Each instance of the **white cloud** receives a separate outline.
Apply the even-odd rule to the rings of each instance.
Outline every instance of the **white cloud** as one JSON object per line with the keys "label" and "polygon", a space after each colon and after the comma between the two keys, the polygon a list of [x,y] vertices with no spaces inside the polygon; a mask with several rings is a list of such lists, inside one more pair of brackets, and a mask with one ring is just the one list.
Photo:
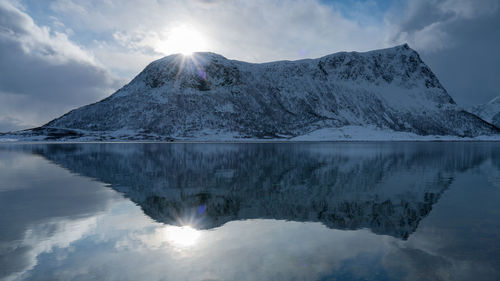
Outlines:
{"label": "white cloud", "polygon": [[93,32],[113,34],[112,41],[134,51],[141,47],[144,52],[156,53],[157,57],[168,54],[160,50],[159,45],[167,43],[166,38],[171,30],[183,25],[193,26],[209,40],[206,50],[220,53],[227,57],[258,62],[282,59],[297,59],[305,55],[309,57],[319,56],[342,50],[366,50],[385,46],[383,38],[379,35],[382,31],[382,25],[363,26],[360,19],[348,20],[331,6],[322,4],[317,1],[238,1],[160,1],[143,3],[139,5],[137,1],[78,1],[79,7],[86,12],[73,13],[73,9],[69,8],[65,9],[60,6],[68,6],[69,0],[55,2],[64,4],[57,4],[54,11],[75,25],[81,24]]}
{"label": "white cloud", "polygon": [[403,31],[398,34],[398,37],[393,39],[395,42],[400,43],[410,42],[412,48],[419,50],[424,50],[427,52],[437,51],[448,48],[453,46],[454,42],[452,37],[443,29],[443,23],[435,22],[419,30],[412,32]]}
{"label": "white cloud", "polygon": [[3,41],[17,43],[24,53],[29,56],[35,56],[48,62],[54,64],[62,64],[71,61],[77,61],[95,65],[96,63],[92,56],[90,55],[81,48],[69,40],[66,34],[59,32],[52,32],[49,27],[41,26],[36,25],[30,16],[7,2],[0,2],[0,7],[2,15],[0,38]]}

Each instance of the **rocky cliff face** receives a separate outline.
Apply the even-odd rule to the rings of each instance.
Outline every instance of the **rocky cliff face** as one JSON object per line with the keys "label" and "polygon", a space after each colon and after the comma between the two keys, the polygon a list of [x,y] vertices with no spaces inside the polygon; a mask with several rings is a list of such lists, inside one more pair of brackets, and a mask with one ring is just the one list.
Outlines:
{"label": "rocky cliff face", "polygon": [[211,228],[220,226],[229,221],[258,218],[320,222],[331,228],[340,229],[353,229],[368,228],[375,233],[389,235],[405,239],[415,231],[420,221],[429,214],[433,206],[452,182],[456,174],[482,164],[490,152],[464,148],[463,143],[445,144],[436,143],[408,144],[403,143],[386,145],[338,144],[105,144],[32,146],[30,150],[71,171],[106,183],[140,206],[147,215],[160,222],[178,225],[188,224],[200,228]]}
{"label": "rocky cliff face", "polygon": [[51,135],[55,138],[66,137],[73,138],[91,135],[96,138],[141,139],[203,139],[207,137],[226,139],[265,138],[290,138],[307,134],[325,128],[341,128],[347,126],[367,126],[422,135],[446,135],[474,137],[480,135],[498,134],[499,130],[472,114],[458,108],[436,77],[415,51],[404,44],[393,48],[361,53],[338,53],[315,59],[254,64],[227,59],[214,53],[196,53],[191,56],[172,55],[153,62],[128,84],[109,97],[99,102],[76,109],[31,132],[35,135]]}

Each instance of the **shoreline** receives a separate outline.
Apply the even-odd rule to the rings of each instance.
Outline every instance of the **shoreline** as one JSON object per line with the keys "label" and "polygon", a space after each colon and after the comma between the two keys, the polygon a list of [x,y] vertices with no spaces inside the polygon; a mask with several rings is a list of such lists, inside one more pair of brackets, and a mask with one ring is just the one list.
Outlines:
{"label": "shoreline", "polygon": [[326,143],[446,143],[450,142],[459,143],[500,143],[500,139],[469,139],[465,140],[447,139],[420,140],[415,140],[296,140],[298,141],[290,140],[258,140],[236,141],[228,141],[222,140],[218,141],[202,140],[185,140],[163,141],[134,140],[104,141],[20,141],[16,140],[8,141],[0,141],[0,145],[8,145],[45,144],[303,144]]}

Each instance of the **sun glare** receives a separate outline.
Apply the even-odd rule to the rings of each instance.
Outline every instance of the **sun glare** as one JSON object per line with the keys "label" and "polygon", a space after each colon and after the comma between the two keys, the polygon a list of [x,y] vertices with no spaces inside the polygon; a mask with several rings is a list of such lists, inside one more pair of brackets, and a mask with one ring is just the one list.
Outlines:
{"label": "sun glare", "polygon": [[164,229],[164,239],[169,242],[175,246],[182,247],[187,247],[192,246],[196,244],[200,236],[200,231],[197,230],[189,226],[184,226],[180,227],[176,226],[169,226]]}
{"label": "sun glare", "polygon": [[168,54],[177,53],[181,53],[185,55],[190,55],[194,52],[199,51],[203,51],[207,49],[207,42],[204,36],[199,31],[192,27],[188,25],[182,25],[173,28],[167,32],[167,37],[165,41],[161,43],[160,49],[163,53]]}

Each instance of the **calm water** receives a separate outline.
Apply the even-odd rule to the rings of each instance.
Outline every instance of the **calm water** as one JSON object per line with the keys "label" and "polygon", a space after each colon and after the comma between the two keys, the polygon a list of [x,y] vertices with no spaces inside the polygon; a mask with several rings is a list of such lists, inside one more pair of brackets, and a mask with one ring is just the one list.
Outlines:
{"label": "calm water", "polygon": [[315,144],[74,144],[0,145],[0,279],[11,280],[359,280],[500,280],[500,143],[319,143]]}

